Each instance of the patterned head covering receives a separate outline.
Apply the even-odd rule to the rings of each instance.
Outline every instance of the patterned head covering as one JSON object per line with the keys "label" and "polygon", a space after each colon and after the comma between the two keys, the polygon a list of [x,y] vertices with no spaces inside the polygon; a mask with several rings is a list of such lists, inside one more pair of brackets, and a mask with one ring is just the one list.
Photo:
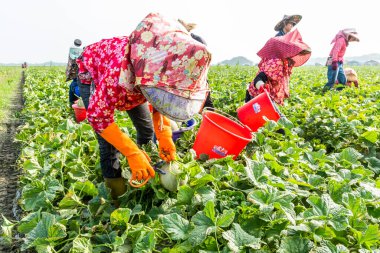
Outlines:
{"label": "patterned head covering", "polygon": [[311,54],[311,49],[307,44],[303,42],[300,34],[296,28],[294,31],[288,33],[283,36],[270,38],[266,43],[262,49],[256,54],[263,59],[273,59],[275,58],[284,59],[291,58],[294,62],[294,67],[301,66],[310,58]]}
{"label": "patterned head covering", "polygon": [[180,121],[184,121],[192,118],[195,113],[199,112],[206,98],[208,91],[208,85],[206,81],[208,71],[211,59],[211,55],[207,50],[206,46],[194,40],[186,29],[176,20],[169,20],[156,13],[151,13],[140,23],[130,36],[130,57],[136,79],[135,85],[139,87],[144,95],[154,108],[163,114],[174,120]]}

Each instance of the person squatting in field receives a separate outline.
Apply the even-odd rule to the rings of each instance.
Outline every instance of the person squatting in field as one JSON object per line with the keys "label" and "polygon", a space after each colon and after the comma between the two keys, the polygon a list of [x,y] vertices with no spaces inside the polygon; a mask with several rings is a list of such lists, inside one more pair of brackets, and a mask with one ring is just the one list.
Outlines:
{"label": "person squatting in field", "polygon": [[69,87],[69,102],[71,107],[73,104],[80,96],[79,88],[78,83],[78,66],[76,62],[76,59],[80,56],[84,49],[80,47],[82,44],[81,40],[77,39],[74,40],[74,45],[70,47],[69,52],[68,63],[66,69],[66,82],[72,80]]}
{"label": "person squatting in field", "polygon": [[[100,161],[103,176],[107,185],[111,190],[111,195],[115,200],[126,191],[125,179],[121,175],[121,168],[118,160],[119,152],[126,156],[131,172],[131,180],[148,180],[156,174],[151,164],[149,156],[138,146],[149,142],[153,137],[153,129],[158,141],[159,155],[164,161],[169,162],[176,158],[176,149],[173,141],[169,118],[175,121],[185,121],[190,119],[201,110],[208,93],[208,87],[206,79],[211,59],[211,55],[204,44],[196,42],[179,22],[174,20],[168,20],[159,14],[149,14],[137,27],[129,37],[117,37],[103,40],[88,46],[77,60],[79,67],[80,91],[87,109],[87,116],[90,124],[96,132],[100,149]],[[125,133],[121,131],[113,119],[115,110],[126,111],[137,131],[137,144]],[[154,108],[152,118],[148,108],[147,99]]]}
{"label": "person squatting in field", "polygon": [[353,83],[357,89],[359,85],[358,79],[358,76],[355,70],[351,68],[344,68],[344,72],[347,80],[346,85],[350,87],[351,87]]}
{"label": "person squatting in field", "polygon": [[[359,38],[356,30],[352,28],[347,28],[349,29],[344,29],[338,32],[334,38],[331,42],[333,45],[326,63],[327,69],[327,77],[328,81],[323,88],[323,92],[325,92],[333,87],[335,83],[338,83],[344,85],[346,84],[347,80],[343,67],[344,57],[346,49],[350,42],[354,42],[355,41],[359,42]],[[338,87],[337,90],[342,90],[344,86],[342,87]]]}
{"label": "person squatting in field", "polygon": [[303,42],[300,34],[297,29],[284,35],[270,38],[261,50],[257,53],[261,60],[258,65],[259,70],[255,78],[247,87],[245,102],[247,102],[261,93],[266,91],[274,102],[280,105],[283,105],[284,99],[289,97],[290,94],[289,89],[289,80],[293,67],[297,67],[302,65],[310,58],[311,50],[307,44]]}

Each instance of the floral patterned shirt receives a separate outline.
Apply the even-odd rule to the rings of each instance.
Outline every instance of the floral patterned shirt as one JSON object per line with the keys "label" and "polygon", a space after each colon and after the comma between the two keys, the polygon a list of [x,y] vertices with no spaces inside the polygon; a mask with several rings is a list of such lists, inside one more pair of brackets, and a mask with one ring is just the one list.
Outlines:
{"label": "floral patterned shirt", "polygon": [[[268,78],[268,80],[265,86],[268,91],[271,98],[278,104],[283,105],[284,99],[289,97],[289,80],[292,70],[292,66],[289,66],[288,60],[284,59],[275,58],[273,59],[264,59],[258,64],[259,69],[258,73],[264,72]],[[248,90],[251,96],[255,97],[261,93],[261,91],[255,88],[253,81],[249,86]]]}
{"label": "floral patterned shirt", "polygon": [[133,76],[129,58],[129,41],[128,37],[116,37],[109,39],[105,39],[86,47],[82,55],[77,61],[80,69],[80,73],[84,74],[87,70],[90,73],[95,85],[95,90],[90,99],[89,106],[87,112],[87,117],[89,122],[96,132],[100,133],[111,124],[114,122],[114,112],[116,109],[122,111],[131,109],[145,102],[146,100],[141,91],[136,89],[132,84],[134,80],[133,78],[121,81],[120,72],[129,73],[131,78]]}

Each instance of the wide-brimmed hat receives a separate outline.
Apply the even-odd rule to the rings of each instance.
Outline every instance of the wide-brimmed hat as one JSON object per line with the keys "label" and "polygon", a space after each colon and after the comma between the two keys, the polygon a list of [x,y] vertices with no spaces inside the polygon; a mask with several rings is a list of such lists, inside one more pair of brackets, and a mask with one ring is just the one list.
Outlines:
{"label": "wide-brimmed hat", "polygon": [[348,29],[344,29],[342,30],[348,40],[349,36],[351,36],[354,40],[355,41],[359,42],[360,40],[355,28],[346,28]]}
{"label": "wide-brimmed hat", "polygon": [[331,44],[335,43],[338,39],[343,37],[346,41],[348,41],[350,36],[354,39],[354,41],[360,42],[359,38],[358,33],[357,33],[355,28],[345,28],[347,29],[340,30],[335,36],[331,42]]}
{"label": "wide-brimmed hat", "polygon": [[300,15],[284,15],[284,16],[281,21],[278,22],[274,28],[275,31],[279,31],[287,24],[285,23],[293,22],[294,24],[294,26],[299,23],[299,22],[302,18],[302,16]]}
{"label": "wide-brimmed hat", "polygon": [[195,23],[188,23],[181,19],[178,19],[178,22],[182,24],[186,29],[189,33],[190,32],[197,26]]}
{"label": "wide-brimmed hat", "polygon": [[154,108],[161,113],[176,121],[185,121],[191,119],[194,115],[200,111],[209,91],[207,81],[207,75],[211,59],[211,55],[205,45],[200,43],[193,39],[188,31],[176,20],[168,19],[157,13],[152,13],[147,16],[137,27],[132,33],[130,37],[130,58],[136,80],[135,84],[141,91]]}

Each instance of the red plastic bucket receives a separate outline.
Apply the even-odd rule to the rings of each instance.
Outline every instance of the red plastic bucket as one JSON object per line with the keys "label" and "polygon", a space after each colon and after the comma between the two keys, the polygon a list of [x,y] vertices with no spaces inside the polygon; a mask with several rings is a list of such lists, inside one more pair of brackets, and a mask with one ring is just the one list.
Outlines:
{"label": "red plastic bucket", "polygon": [[231,116],[227,117],[212,111],[205,111],[202,113],[203,119],[199,128],[193,147],[198,157],[202,154],[207,154],[211,158],[222,158],[228,155],[233,155],[234,160],[252,139],[252,135],[251,131],[247,126],[243,125]]}
{"label": "red plastic bucket", "polygon": [[280,118],[280,116],[267,92],[264,92],[252,99],[241,107],[237,109],[237,114],[238,118],[242,123],[246,125],[254,132],[255,132],[266,123],[264,116],[270,120],[278,121]]}
{"label": "red plastic bucket", "polygon": [[83,107],[78,107],[78,105],[74,103],[72,106],[72,107],[74,110],[74,112],[76,120],[78,123],[86,119],[86,109]]}

